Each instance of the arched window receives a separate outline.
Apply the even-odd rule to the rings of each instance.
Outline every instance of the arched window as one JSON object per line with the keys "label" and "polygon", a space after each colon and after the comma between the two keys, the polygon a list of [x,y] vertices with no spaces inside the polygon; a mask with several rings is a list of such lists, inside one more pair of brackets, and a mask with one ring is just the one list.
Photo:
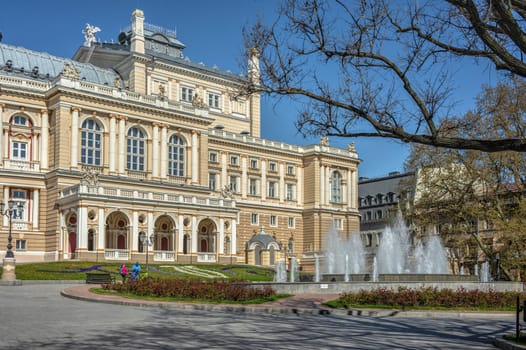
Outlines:
{"label": "arched window", "polygon": [[339,171],[335,171],[332,173],[331,180],[331,201],[334,203],[341,203],[342,197],[341,199],[342,189],[342,176]]}
{"label": "arched window", "polygon": [[127,147],[127,170],[144,171],[145,169],[145,144],[146,142],[143,131],[136,127],[131,127],[128,132]]}
{"label": "arched window", "polygon": [[95,120],[91,119],[87,119],[82,123],[81,132],[81,163],[86,165],[101,166],[101,149],[102,131],[100,127]]}
{"label": "arched window", "polygon": [[168,174],[171,176],[181,176],[181,177],[185,175],[185,145],[184,140],[176,135],[172,135],[169,140],[168,147],[168,155],[169,159],[168,168]]}

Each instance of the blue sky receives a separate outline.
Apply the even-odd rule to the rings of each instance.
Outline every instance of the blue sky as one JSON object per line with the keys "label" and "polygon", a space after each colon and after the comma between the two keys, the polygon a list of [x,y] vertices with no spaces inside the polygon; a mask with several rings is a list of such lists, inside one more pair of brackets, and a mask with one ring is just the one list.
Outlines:
{"label": "blue sky", "polygon": [[[194,62],[201,62],[208,66],[216,65],[221,69],[241,74],[240,62],[243,49],[242,28],[251,24],[258,18],[272,20],[280,0],[96,0],[84,1],[62,0],[33,0],[31,1],[3,1],[0,11],[0,30],[3,34],[3,43],[19,46],[63,57],[72,57],[74,53],[85,41],[82,32],[87,22],[102,29],[96,36],[99,41],[115,41],[121,29],[129,25],[132,11],[137,7],[145,12],[145,22],[176,30],[179,38],[187,46],[183,53]],[[409,146],[397,141],[382,139],[330,139],[331,146],[346,148],[350,142],[355,142],[358,153],[362,161],[359,167],[359,175],[371,178],[383,176],[393,171],[403,171],[403,163],[409,152]],[[319,139],[305,139],[296,132],[293,124],[298,112],[285,98],[277,102],[269,98],[262,98],[262,137],[273,140],[302,145],[318,143]],[[473,87],[462,90],[466,107],[471,105],[473,97],[479,90],[480,75],[471,74],[471,69],[461,69],[458,76],[460,81],[474,81]]]}

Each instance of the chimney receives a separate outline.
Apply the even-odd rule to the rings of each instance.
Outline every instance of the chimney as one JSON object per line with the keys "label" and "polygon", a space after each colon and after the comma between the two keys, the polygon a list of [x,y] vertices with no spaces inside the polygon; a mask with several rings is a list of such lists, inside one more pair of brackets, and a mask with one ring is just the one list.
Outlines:
{"label": "chimney", "polygon": [[133,11],[131,19],[132,24],[131,45],[131,52],[143,54],[145,53],[144,30],[144,14],[142,10],[137,9]]}

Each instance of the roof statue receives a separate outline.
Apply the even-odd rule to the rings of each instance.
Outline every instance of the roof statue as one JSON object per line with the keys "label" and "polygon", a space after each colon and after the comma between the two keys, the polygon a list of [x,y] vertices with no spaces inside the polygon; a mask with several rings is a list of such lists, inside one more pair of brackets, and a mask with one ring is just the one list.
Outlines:
{"label": "roof statue", "polygon": [[97,40],[95,37],[95,33],[102,31],[99,27],[93,26],[88,23],[86,23],[86,27],[85,28],[82,32],[84,35],[85,40],[84,45],[90,47],[93,42],[97,42]]}

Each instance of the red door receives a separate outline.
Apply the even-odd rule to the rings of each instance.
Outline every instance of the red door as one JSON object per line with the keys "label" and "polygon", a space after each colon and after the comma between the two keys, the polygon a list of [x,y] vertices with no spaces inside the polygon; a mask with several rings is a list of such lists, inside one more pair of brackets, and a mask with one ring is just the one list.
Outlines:
{"label": "red door", "polygon": [[117,249],[126,249],[126,240],[124,235],[119,235],[117,241]]}
{"label": "red door", "polygon": [[72,254],[76,252],[76,236],[77,238],[76,232],[70,232],[68,238],[69,244],[68,249],[70,254]]}

